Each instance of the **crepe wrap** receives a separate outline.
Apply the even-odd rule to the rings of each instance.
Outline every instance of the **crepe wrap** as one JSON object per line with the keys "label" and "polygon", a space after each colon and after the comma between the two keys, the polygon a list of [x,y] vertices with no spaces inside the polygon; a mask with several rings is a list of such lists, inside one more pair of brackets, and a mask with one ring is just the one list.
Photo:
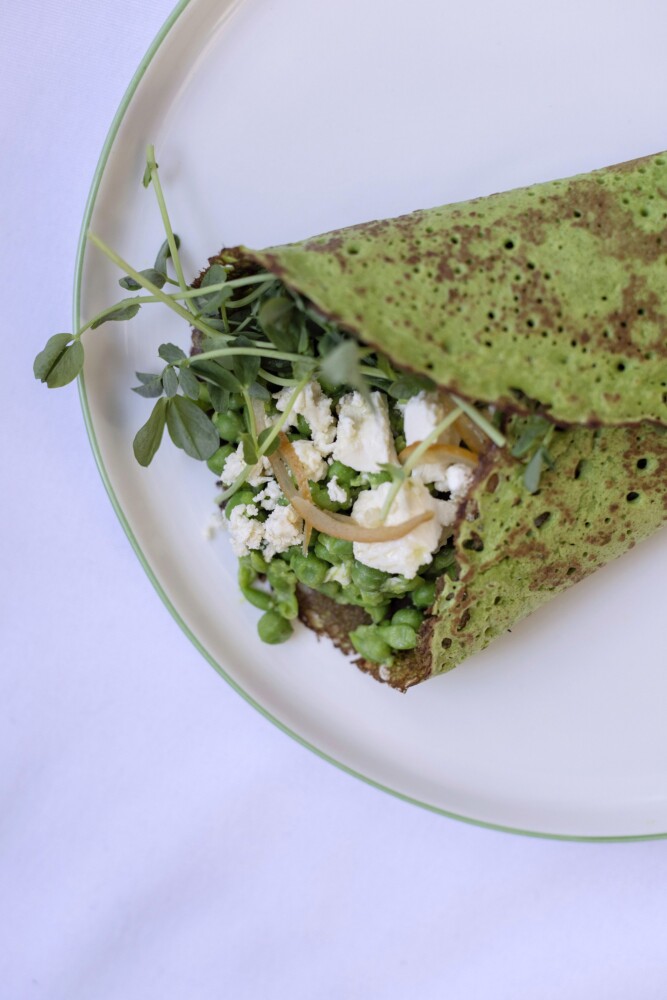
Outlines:
{"label": "crepe wrap", "polygon": [[[504,415],[508,447],[491,447],[477,468],[472,489],[458,511],[454,537],[460,579],[441,578],[437,599],[421,630],[417,650],[398,656],[388,682],[401,689],[454,667],[559,592],[576,583],[656,530],[667,520],[667,154],[657,154],[571,178],[346,228],[290,245],[257,251],[242,247],[224,251],[224,259],[272,272],[345,330],[386,354],[400,368],[420,372],[467,401],[490,404]],[[523,483],[524,464],[510,455],[525,413],[536,410],[557,425],[548,448],[555,466],[542,472],[538,493],[529,494]],[[303,595],[302,613],[307,622],[349,649],[338,608],[322,597]],[[360,663],[378,677],[377,665]]]}

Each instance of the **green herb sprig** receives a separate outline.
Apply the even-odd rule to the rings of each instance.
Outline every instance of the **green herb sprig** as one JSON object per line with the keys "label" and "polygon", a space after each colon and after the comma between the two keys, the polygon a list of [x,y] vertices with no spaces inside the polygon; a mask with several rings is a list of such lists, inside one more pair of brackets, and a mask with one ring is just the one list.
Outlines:
{"label": "green herb sprig", "polygon": [[[93,232],[87,239],[121,270],[120,286],[126,291],[139,292],[104,309],[73,333],[54,334],[34,360],[34,376],[51,388],[63,387],[83,372],[85,358],[82,336],[108,322],[132,320],[146,304],[162,303],[202,335],[198,353],[189,356],[177,345],[166,343],[159,347],[158,356],[165,364],[159,372],[136,372],[138,383],[132,390],[143,398],[155,400],[151,414],[133,440],[134,457],[144,467],[151,463],[163,439],[165,426],[173,443],[195,459],[208,460],[220,449],[220,435],[210,415],[226,413],[233,397],[242,399],[245,428],[239,436],[246,467],[222,495],[226,499],[243,486],[254,466],[277,447],[279,434],[286,423],[297,396],[310,379],[319,378],[331,387],[354,387],[368,396],[371,387],[396,378],[388,362],[345,338],[338,329],[308,301],[284,288],[272,274],[260,273],[233,278],[233,263],[213,262],[197,287],[187,285],[180,257],[181,240],[171,225],[153,145],[147,151],[143,184],[155,193],[165,235],[152,266],[137,270]],[[258,429],[253,413],[256,400],[267,406],[276,387],[293,387],[290,405],[265,429]]]}
{"label": "green herb sprig", "polygon": [[555,425],[542,416],[535,414],[526,420],[518,437],[511,450],[512,457],[525,458],[530,455],[524,469],[523,476],[523,485],[528,493],[533,494],[538,491],[543,471],[547,468],[553,468],[555,462],[547,449],[555,430]]}

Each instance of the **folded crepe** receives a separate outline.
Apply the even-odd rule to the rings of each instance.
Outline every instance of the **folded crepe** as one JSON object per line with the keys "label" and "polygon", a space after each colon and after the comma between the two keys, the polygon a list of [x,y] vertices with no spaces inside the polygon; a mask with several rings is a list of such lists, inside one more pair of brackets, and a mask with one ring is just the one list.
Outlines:
{"label": "folded crepe", "polygon": [[[659,528],[667,518],[667,154],[658,154],[571,178],[342,229],[295,244],[258,251],[243,247],[225,250],[216,260],[234,260],[239,269],[265,269],[308,300],[342,329],[388,356],[397,367],[425,374],[449,392],[469,402],[491,406],[503,415],[506,447],[490,446],[476,470],[472,487],[459,508],[453,534],[459,578],[440,577],[438,595],[422,627],[417,648],[398,656],[389,677],[374,663],[360,661],[360,666],[401,689],[454,667],[559,592],[576,583]],[[347,635],[364,617],[359,608],[342,607],[320,594],[300,588],[301,618],[349,651]],[[535,493],[525,489],[525,462],[512,454],[535,414],[555,425],[548,448],[553,467],[544,467]]]}

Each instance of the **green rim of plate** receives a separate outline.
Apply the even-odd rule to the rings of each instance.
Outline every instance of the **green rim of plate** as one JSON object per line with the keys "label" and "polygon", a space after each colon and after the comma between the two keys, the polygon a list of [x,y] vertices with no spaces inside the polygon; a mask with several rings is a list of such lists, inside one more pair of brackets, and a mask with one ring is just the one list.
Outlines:
{"label": "green rim of plate", "polygon": [[[448,811],[438,806],[419,800],[382,784],[335,759],[291,730],[248,694],[224,669],[202,644],[189,628],[167,596],[135,537],[117,497],[102,458],[88,403],[84,375],[79,376],[79,394],[86,428],[96,463],[113,508],[144,570],[167,609],[188,638],[216,671],[237,693],[280,730],[324,760],[373,787],[404,801],[445,817],[486,829],[542,839],[591,843],[648,841],[667,838],[667,833],[621,836],[592,836],[557,834],[526,830],[480,820]],[[121,123],[140,83],[162,43],[181,15],[194,0],[180,0],[160,29],[140,63],[124,94],[113,119],[100,154],[85,207],[76,256],[73,296],[73,329],[79,329],[80,302],[83,266],[88,228],[107,161]]]}

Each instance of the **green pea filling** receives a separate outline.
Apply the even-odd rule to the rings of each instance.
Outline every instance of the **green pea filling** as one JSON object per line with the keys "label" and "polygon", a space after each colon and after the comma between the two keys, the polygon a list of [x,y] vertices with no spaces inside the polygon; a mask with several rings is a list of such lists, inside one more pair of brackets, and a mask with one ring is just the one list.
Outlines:
{"label": "green pea filling", "polygon": [[[446,542],[414,578],[410,579],[373,568],[354,558],[353,543],[313,530],[307,554],[298,545],[276,555],[269,561],[257,550],[240,560],[239,585],[245,599],[264,612],[257,628],[263,641],[275,643],[284,641],[292,632],[291,622],[298,615],[297,583],[310,588],[339,603],[360,606],[367,614],[371,622],[350,632],[351,643],[360,656],[372,662],[391,667],[396,655],[416,648],[424,616],[435,600],[437,579],[443,574],[456,572],[455,554],[451,542]],[[360,492],[392,480],[389,473],[360,473],[335,459],[330,464],[322,481],[309,483],[312,499],[322,509],[349,514]],[[244,434],[242,413],[215,414],[214,422],[224,440],[234,442]],[[253,502],[256,492],[245,485],[230,496],[224,509],[228,517],[237,504]],[[232,443],[222,445],[209,461],[211,469],[220,475],[227,458],[235,448]],[[311,437],[311,428],[299,414],[295,425],[288,428],[287,435],[290,440]],[[405,445],[401,437],[402,418],[390,407],[391,423],[398,450]],[[345,502],[332,500],[327,487],[333,478],[346,493]],[[259,511],[258,518],[266,518],[266,511]]]}
{"label": "green pea filling", "polygon": [[[297,583],[313,589],[339,603],[359,606],[368,614],[371,624],[361,626],[350,633],[351,643],[359,655],[371,662],[391,667],[396,654],[417,648],[419,629],[436,596],[436,579],[426,579],[435,563],[436,575],[454,565],[454,553],[450,542],[444,545],[421,574],[410,580],[372,568],[354,559],[352,543],[313,531],[313,539],[306,555],[298,545],[276,556],[268,563],[258,551],[239,560],[239,586],[245,598],[264,613],[258,626],[262,640],[273,643],[284,641],[291,633],[290,622],[298,616]],[[258,580],[264,580],[269,589],[258,587]],[[283,620],[287,628],[278,628],[277,619]],[[250,502],[242,497],[238,502]]]}
{"label": "green pea filling", "polygon": [[277,611],[273,610],[267,610],[258,621],[258,633],[261,640],[268,644],[277,644],[285,641],[292,635],[293,630],[288,620]]}
{"label": "green pea filling", "polygon": [[[436,552],[432,560],[412,579],[373,568],[354,558],[353,543],[313,530],[307,554],[298,545],[268,560],[257,550],[240,560],[239,585],[245,599],[264,612],[258,624],[260,635],[265,642],[276,643],[288,638],[292,630],[290,623],[298,615],[297,583],[310,588],[339,603],[362,607],[371,623],[359,627],[350,634],[351,643],[360,656],[370,661],[390,667],[396,655],[416,648],[424,616],[435,600],[437,578],[456,569],[455,552],[448,541]],[[391,480],[390,473],[360,473],[335,459],[328,466],[326,476],[319,482],[309,482],[312,499],[321,509],[349,513],[361,491]],[[239,429],[242,414],[216,414],[214,421],[222,436],[238,438],[246,432]],[[253,502],[257,491],[242,487],[227,500],[225,510],[228,517],[237,504]],[[222,445],[209,462],[211,468],[219,474],[235,446],[231,443]],[[299,415],[295,425],[288,428],[287,435],[290,440],[311,437],[311,428]],[[391,423],[398,448],[404,445],[398,432],[402,430],[402,418],[390,407]],[[345,502],[332,500],[327,488],[332,479],[346,492]],[[259,511],[259,520],[266,517],[266,511]]]}

